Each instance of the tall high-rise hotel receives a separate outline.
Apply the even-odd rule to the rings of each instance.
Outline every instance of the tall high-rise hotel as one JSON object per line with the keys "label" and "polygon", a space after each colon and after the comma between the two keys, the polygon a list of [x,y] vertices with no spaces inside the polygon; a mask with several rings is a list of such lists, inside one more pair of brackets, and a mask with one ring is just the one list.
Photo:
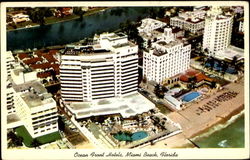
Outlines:
{"label": "tall high-rise hotel", "polygon": [[144,52],[143,59],[143,74],[147,79],[151,81],[152,80],[158,83],[169,83],[170,79],[181,73],[186,71],[189,67],[190,65],[190,61],[191,45],[180,39],[177,39],[172,32],[172,28],[165,28],[164,31],[163,35],[161,37],[160,36],[158,41],[152,43],[152,47],[147,51]]}
{"label": "tall high-rise hotel", "polygon": [[83,102],[106,98],[116,97],[120,97],[135,93],[137,92],[138,80],[138,46],[128,41],[127,36],[121,33],[116,34],[114,33],[106,33],[100,35],[97,40],[97,43],[93,45],[81,46],[67,46],[67,47],[64,53],[61,57],[60,73],[61,87],[61,97],[64,102]]}
{"label": "tall high-rise hotel", "polygon": [[223,13],[220,7],[212,7],[210,11],[207,12],[207,16],[205,20],[205,27],[203,39],[203,49],[208,49],[209,53],[209,54],[213,54],[219,51],[222,51],[226,49],[230,44],[232,31],[233,21],[233,17],[231,14],[227,14]]}

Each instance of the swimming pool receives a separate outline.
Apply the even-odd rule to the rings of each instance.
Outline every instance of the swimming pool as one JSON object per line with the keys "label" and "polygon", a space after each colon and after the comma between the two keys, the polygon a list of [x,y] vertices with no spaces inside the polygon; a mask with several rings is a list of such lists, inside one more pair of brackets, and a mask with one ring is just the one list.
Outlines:
{"label": "swimming pool", "polygon": [[135,132],[131,137],[133,142],[134,141],[139,140],[147,137],[148,135],[148,133],[144,131],[138,131],[140,132]]}
{"label": "swimming pool", "polygon": [[193,92],[189,93],[186,95],[182,97],[182,101],[187,102],[189,102],[199,97],[200,95],[201,97],[201,93],[197,92]]}
{"label": "swimming pool", "polygon": [[136,132],[131,135],[128,134],[123,132],[119,134],[120,133],[115,134],[114,137],[116,139],[120,141],[136,141],[147,137],[148,135],[148,133],[144,131],[138,131],[140,132]]}

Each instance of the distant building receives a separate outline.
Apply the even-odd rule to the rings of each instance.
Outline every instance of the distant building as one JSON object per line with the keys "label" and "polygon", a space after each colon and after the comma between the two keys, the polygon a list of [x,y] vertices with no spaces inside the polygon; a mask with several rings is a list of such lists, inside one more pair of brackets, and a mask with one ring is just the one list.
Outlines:
{"label": "distant building", "polygon": [[238,13],[239,14],[243,14],[244,12],[244,7],[242,6],[231,6],[230,8],[233,12],[237,14]]}
{"label": "distant building", "polygon": [[14,102],[17,116],[20,118],[23,123],[25,127],[33,138],[41,136],[58,131],[58,125],[57,118],[58,120],[57,111],[57,106],[55,100],[53,99],[51,94],[47,92],[46,88],[39,82],[37,81],[31,81],[29,82],[17,85],[13,83],[14,95]]}
{"label": "distant building", "polygon": [[223,13],[220,7],[212,7],[212,9],[211,10],[207,12],[207,16],[205,20],[205,27],[203,39],[203,50],[208,49],[209,53],[213,55],[216,52],[221,51],[225,49],[230,45],[231,39],[232,30],[233,22],[233,17],[231,14],[227,14]]}
{"label": "distant building", "polygon": [[7,87],[6,91],[7,95],[7,102],[6,100],[7,104],[7,113],[8,115],[16,112],[14,102],[14,94],[15,92],[13,88],[11,87]]}
{"label": "distant building", "polygon": [[15,60],[13,56],[11,51],[7,51],[6,54],[6,64],[7,74],[7,78],[10,78],[11,74],[11,69],[12,69],[15,62]]}
{"label": "distant building", "polygon": [[60,8],[56,10],[53,12],[54,16],[58,17],[72,15],[73,13],[73,8],[71,7],[64,7]]}
{"label": "distant building", "polygon": [[150,32],[159,28],[161,28],[167,25],[167,24],[161,21],[150,18],[146,18],[142,20],[141,23],[140,27],[137,28],[139,33],[143,32],[148,33],[146,32]]}
{"label": "distant building", "polygon": [[190,11],[179,13],[179,15],[175,17],[171,17],[170,20],[170,24],[171,26],[175,26],[185,30],[189,31],[193,33],[202,32],[204,30],[205,24],[204,18],[206,13],[206,11],[204,10],[196,10],[194,11]]}
{"label": "distant building", "polygon": [[244,21],[242,19],[239,24],[239,32],[245,33],[244,32]]}
{"label": "distant building", "polygon": [[15,60],[13,56],[11,51],[7,51],[6,54],[6,66],[7,76],[5,80],[7,81],[6,91],[7,95],[6,94],[7,102],[6,100],[7,104],[7,113],[8,115],[14,113],[15,113],[14,98],[14,91],[12,87],[12,83],[10,82],[11,76],[11,70],[14,68]]}
{"label": "distant building", "polygon": [[24,69],[20,64],[16,63],[14,67],[11,71],[11,75],[12,81],[16,84],[20,84],[34,80],[38,79],[37,78],[37,72],[33,71],[32,71],[29,69]]}
{"label": "distant building", "polygon": [[77,102],[92,101],[92,100],[126,96],[137,92],[138,80],[138,46],[128,41],[127,36],[121,33],[116,34],[112,33],[107,34],[101,34],[97,42],[98,44],[90,46],[68,46],[64,53],[61,57],[60,72],[61,90],[62,100],[66,102]]}
{"label": "distant building", "polygon": [[13,20],[13,22],[17,24],[18,23],[23,22],[30,21],[29,15],[23,14],[24,13],[20,13],[16,14],[12,16]]}
{"label": "distant building", "polygon": [[[152,43],[161,39],[162,39],[164,32],[164,28],[168,27],[166,26],[168,25],[164,22],[157,20],[149,18],[146,18],[142,20],[142,22],[141,26],[137,28],[139,32],[139,35],[143,38],[144,42],[143,44],[144,48],[147,48],[150,47],[148,46],[149,40],[151,44]],[[172,32],[175,38],[180,37],[184,37],[184,30],[179,28],[180,27],[173,27],[172,30]]]}
{"label": "distant building", "polygon": [[147,80],[150,81],[152,80],[158,83],[166,83],[169,78],[174,76],[182,72],[183,72],[189,68],[190,62],[191,45],[184,42],[183,40],[175,38],[171,28],[166,28],[165,27],[163,36],[161,40],[152,43],[152,47],[147,51],[144,51],[143,58],[143,75],[146,76]]}

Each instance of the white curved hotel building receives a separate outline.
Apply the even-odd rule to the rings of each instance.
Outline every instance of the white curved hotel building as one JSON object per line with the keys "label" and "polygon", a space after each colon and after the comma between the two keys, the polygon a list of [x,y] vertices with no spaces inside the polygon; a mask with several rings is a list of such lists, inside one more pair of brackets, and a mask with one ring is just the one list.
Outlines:
{"label": "white curved hotel building", "polygon": [[127,36],[121,33],[116,34],[112,33],[108,33],[106,34],[102,34],[97,38],[98,44],[93,45],[89,46],[67,46],[67,47],[64,53],[61,57],[60,71],[61,91],[61,97],[64,102],[88,102],[94,100],[116,97],[120,97],[132,94],[137,92],[138,84],[138,46],[128,41]]}
{"label": "white curved hotel building", "polygon": [[209,52],[209,54],[213,54],[219,51],[225,50],[230,44],[231,40],[232,29],[233,23],[233,16],[229,14],[223,14],[220,8],[218,7],[214,7],[209,11],[207,12],[207,16],[205,20],[205,27],[203,39],[203,49],[205,49],[207,48]]}

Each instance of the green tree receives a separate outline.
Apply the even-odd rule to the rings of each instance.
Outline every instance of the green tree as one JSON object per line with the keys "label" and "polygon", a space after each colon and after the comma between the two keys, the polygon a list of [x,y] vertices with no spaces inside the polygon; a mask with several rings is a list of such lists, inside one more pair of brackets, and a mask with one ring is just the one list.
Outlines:
{"label": "green tree", "polygon": [[157,84],[154,89],[154,91],[155,95],[159,98],[164,98],[164,92],[162,91],[162,87],[158,84]]}
{"label": "green tree", "polygon": [[41,144],[37,139],[33,139],[33,142],[32,140],[31,146],[36,148],[37,147],[41,145]]}
{"label": "green tree", "polygon": [[223,61],[222,62],[221,66],[222,64],[221,68],[222,66],[221,70],[223,77],[225,75],[227,68],[228,70],[228,66],[227,62]]}
{"label": "green tree", "polygon": [[11,147],[22,146],[23,140],[23,138],[19,136],[18,136],[12,131],[11,131],[7,133],[7,139],[10,139],[10,142],[8,143],[8,147]]}
{"label": "green tree", "polygon": [[65,129],[65,124],[61,116],[59,116],[58,119],[58,126],[59,130],[64,131]]}
{"label": "green tree", "polygon": [[216,83],[217,82],[213,81],[211,83],[211,88],[216,88]]}

